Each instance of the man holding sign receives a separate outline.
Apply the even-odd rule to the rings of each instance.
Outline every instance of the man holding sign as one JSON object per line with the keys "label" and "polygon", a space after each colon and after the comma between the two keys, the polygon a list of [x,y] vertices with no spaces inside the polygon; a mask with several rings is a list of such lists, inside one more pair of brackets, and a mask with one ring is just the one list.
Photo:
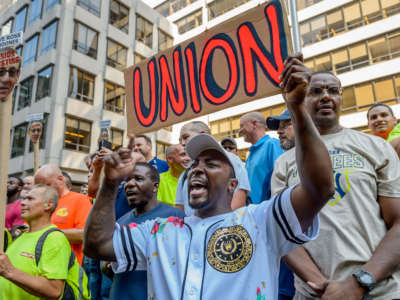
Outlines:
{"label": "man holding sign", "polygon": [[[128,149],[123,149],[105,158],[105,177],[101,190],[90,214],[85,229],[85,254],[95,258],[113,261],[113,268],[117,273],[134,270],[148,270],[149,289],[148,296],[155,299],[187,299],[191,298],[214,299],[224,298],[231,299],[277,299],[279,262],[281,257],[301,244],[316,238],[319,228],[318,213],[334,192],[332,169],[328,153],[305,107],[304,100],[310,77],[303,69],[292,69],[293,56],[287,60],[282,79],[282,86],[287,94],[286,101],[293,120],[295,130],[297,159],[301,183],[286,190],[269,201],[265,201],[258,205],[251,205],[232,212],[231,203],[233,192],[238,182],[230,159],[216,140],[207,134],[200,134],[192,138],[185,149],[194,162],[188,172],[188,184],[189,204],[196,210],[195,215],[184,219],[176,218],[158,219],[141,224],[132,223],[126,226],[120,226],[115,223],[114,204],[118,186],[135,168],[135,161],[131,156],[134,141],[132,137]],[[239,285],[231,284],[239,281]]]}

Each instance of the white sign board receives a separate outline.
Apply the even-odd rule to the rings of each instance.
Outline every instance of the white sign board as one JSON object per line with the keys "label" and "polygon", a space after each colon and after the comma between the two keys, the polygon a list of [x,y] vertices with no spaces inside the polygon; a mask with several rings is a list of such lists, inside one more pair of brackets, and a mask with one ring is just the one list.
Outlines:
{"label": "white sign board", "polygon": [[32,114],[27,117],[27,121],[29,122],[41,120],[43,119],[44,115],[43,113],[38,113],[36,114]]}
{"label": "white sign board", "polygon": [[1,36],[0,37],[0,49],[3,48],[9,48],[22,44],[23,40],[23,33],[21,30],[20,32],[12,33],[7,35]]}
{"label": "white sign board", "polygon": [[111,125],[111,120],[100,120],[100,126],[99,124],[100,129],[109,128]]}

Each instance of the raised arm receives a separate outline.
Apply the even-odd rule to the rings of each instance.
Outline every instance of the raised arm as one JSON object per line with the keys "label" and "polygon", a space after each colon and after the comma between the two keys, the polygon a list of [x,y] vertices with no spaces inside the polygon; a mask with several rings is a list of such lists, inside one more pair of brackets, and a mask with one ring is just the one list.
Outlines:
{"label": "raised arm", "polygon": [[285,100],[291,116],[295,133],[296,155],[296,161],[299,173],[301,183],[292,191],[291,198],[292,204],[304,232],[312,223],[313,219],[334,193],[334,185],[331,161],[327,150],[321,139],[319,134],[306,108],[305,99],[311,75],[310,71],[303,64],[302,54],[296,54],[288,58],[285,62],[285,68],[281,76],[281,87],[286,95]]}
{"label": "raised arm", "polygon": [[113,245],[113,234],[116,220],[115,213],[115,202],[119,184],[131,174],[135,167],[136,161],[132,156],[132,150],[134,146],[134,136],[131,135],[128,148],[121,149],[117,152],[105,156],[104,161],[104,168],[105,176],[101,187],[97,195],[95,203],[88,217],[84,232],[84,252],[87,256],[98,259],[109,261],[116,261]]}

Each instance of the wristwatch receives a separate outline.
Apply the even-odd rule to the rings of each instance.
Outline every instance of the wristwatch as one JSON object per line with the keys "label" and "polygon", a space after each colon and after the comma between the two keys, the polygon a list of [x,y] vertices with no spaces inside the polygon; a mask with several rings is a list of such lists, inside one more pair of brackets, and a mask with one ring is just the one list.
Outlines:
{"label": "wristwatch", "polygon": [[361,269],[358,269],[352,274],[355,278],[361,287],[365,288],[367,292],[367,293],[364,298],[365,299],[372,299],[369,294],[376,286],[376,281],[373,276],[373,275],[366,271]]}

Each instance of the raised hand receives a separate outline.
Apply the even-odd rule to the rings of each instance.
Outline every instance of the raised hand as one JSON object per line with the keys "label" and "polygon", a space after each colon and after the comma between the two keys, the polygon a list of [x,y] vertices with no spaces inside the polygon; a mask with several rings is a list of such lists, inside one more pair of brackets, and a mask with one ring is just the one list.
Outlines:
{"label": "raised hand", "polygon": [[297,105],[303,103],[307,90],[308,85],[311,77],[311,72],[303,63],[303,56],[300,52],[289,56],[285,61],[285,67],[280,77],[281,82],[280,86],[282,90],[283,95],[287,105]]}
{"label": "raised hand", "polygon": [[111,183],[118,184],[129,176],[133,171],[135,167],[136,163],[136,158],[132,156],[132,151],[134,147],[134,141],[135,137],[132,133],[129,137],[129,143],[127,148],[120,148],[117,152],[113,152],[110,154],[104,156],[104,160],[105,164],[104,166],[105,178],[106,182]]}

